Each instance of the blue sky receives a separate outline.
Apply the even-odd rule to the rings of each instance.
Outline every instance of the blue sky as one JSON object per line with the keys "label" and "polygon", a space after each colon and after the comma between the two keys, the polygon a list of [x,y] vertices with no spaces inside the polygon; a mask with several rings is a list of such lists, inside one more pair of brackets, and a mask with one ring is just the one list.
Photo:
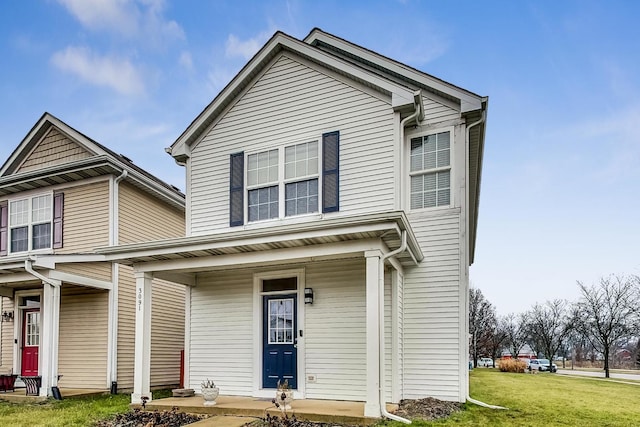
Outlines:
{"label": "blue sky", "polygon": [[277,29],[301,39],[315,26],[490,98],[476,259],[470,279],[504,313],[527,310],[534,302],[552,298],[577,299],[576,279],[589,283],[611,273],[640,274],[640,50],[639,1],[415,1],[246,1],[142,0],[29,0],[2,3],[0,17],[0,159],[5,159],[46,110],[92,138],[131,158],[134,162],[176,186],[184,189],[184,172],[164,151]]}

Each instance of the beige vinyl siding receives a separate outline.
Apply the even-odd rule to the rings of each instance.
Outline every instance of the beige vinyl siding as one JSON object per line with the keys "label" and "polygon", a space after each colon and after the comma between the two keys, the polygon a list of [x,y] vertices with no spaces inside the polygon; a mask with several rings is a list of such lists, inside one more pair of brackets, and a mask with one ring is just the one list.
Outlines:
{"label": "beige vinyl siding", "polygon": [[424,114],[425,116],[423,121],[428,123],[459,119],[460,117],[460,112],[457,110],[428,98],[424,95],[423,100]]}
{"label": "beige vinyl siding", "polygon": [[118,319],[117,352],[117,380],[119,389],[129,389],[133,388],[135,331],[135,303],[136,299],[135,290],[135,279],[131,267],[118,264]]}
{"label": "beige vinyl siding", "polygon": [[[10,372],[13,367],[13,356],[14,334],[14,324],[15,318],[13,322],[0,322],[0,373],[5,374]],[[13,311],[15,317],[14,303],[13,299],[6,297],[0,297],[0,313],[7,311]]]}
{"label": "beige vinyl siding", "polygon": [[56,266],[56,270],[63,272],[77,275],[104,281],[111,281],[111,276],[112,268],[110,262],[94,262],[90,263],[80,263],[58,264]]}
{"label": "beige vinyl siding", "polygon": [[184,286],[154,279],[152,286],[152,309],[151,332],[151,386],[157,386],[178,385],[180,378],[180,354],[184,347],[184,337],[185,319],[184,305],[185,291]]}
{"label": "beige vinyl siding", "polygon": [[208,378],[213,379],[225,395],[238,395],[251,396],[253,386],[253,276],[251,271],[245,270],[201,274],[198,279],[198,285],[191,290],[191,328],[190,377],[184,386],[200,390],[200,382]]}
{"label": "beige vinyl siding", "polygon": [[55,250],[55,253],[69,253],[92,252],[95,248],[109,245],[109,185],[107,181],[103,181],[75,187],[64,189],[64,211],[63,234],[63,248]]}
{"label": "beige vinyl siding", "polygon": [[306,374],[316,376],[316,383],[306,383],[306,398],[365,401],[366,397],[366,317],[365,294],[365,263],[363,259],[339,261],[309,264],[306,268],[306,280],[305,285],[314,289],[314,304],[305,308],[305,330]]}
{"label": "beige vinyl siding", "polygon": [[319,66],[311,67],[288,52],[280,56],[272,65],[220,120],[192,151],[190,174],[191,234],[200,235],[215,232],[229,225],[229,155],[241,151],[252,152],[320,139],[323,132],[340,131],[340,212],[368,212],[392,209],[394,197],[393,148],[393,112],[388,102],[367,92],[334,77]]}
{"label": "beige vinyl siding", "polygon": [[181,237],[185,235],[184,216],[184,211],[172,207],[145,193],[124,181],[119,184],[119,244],[135,243],[166,238]]}
{"label": "beige vinyl siding", "polygon": [[409,219],[424,254],[424,260],[419,266],[405,269],[404,287],[404,398],[418,398],[430,396],[446,400],[459,400],[461,383],[459,364],[461,347],[459,322],[461,311],[465,307],[460,307],[460,279],[459,216],[458,210],[451,209],[438,216],[427,216],[414,213],[408,213]]}
{"label": "beige vinyl siding", "polygon": [[[172,386],[179,384],[180,374],[180,353],[184,346],[184,286],[154,279],[152,285],[151,354],[151,386]],[[133,385],[135,347],[135,280],[132,267],[119,265],[118,301],[117,374],[119,389],[131,389]]]}
{"label": "beige vinyl siding", "polygon": [[63,376],[59,383],[60,387],[104,389],[108,389],[107,368],[107,351],[108,305],[108,292],[66,285],[62,285],[60,307],[58,372]]}
{"label": "beige vinyl siding", "polygon": [[56,128],[52,127],[49,131],[20,166],[17,171],[18,173],[30,171],[88,158],[94,155],[68,138]]}

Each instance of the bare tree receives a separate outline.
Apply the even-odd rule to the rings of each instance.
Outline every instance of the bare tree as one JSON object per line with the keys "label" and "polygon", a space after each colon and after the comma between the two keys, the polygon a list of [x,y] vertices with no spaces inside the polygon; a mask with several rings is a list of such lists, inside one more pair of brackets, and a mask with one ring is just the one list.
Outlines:
{"label": "bare tree", "polygon": [[527,323],[527,318],[526,314],[516,315],[512,313],[504,317],[504,324],[505,342],[511,353],[513,359],[517,359],[518,355],[526,343],[528,338]]}
{"label": "bare tree", "polygon": [[480,289],[472,288],[469,291],[469,331],[471,338],[471,344],[470,349],[475,367],[481,354],[487,354],[487,344],[491,339],[496,321],[495,307],[485,298]]}
{"label": "bare tree", "polygon": [[504,318],[498,318],[496,317],[493,323],[492,328],[492,333],[486,343],[486,347],[487,353],[492,359],[493,363],[493,367],[495,368],[496,359],[500,357],[501,353],[506,341],[506,331],[505,322]]}
{"label": "bare tree", "polygon": [[584,337],[588,339],[592,346],[604,356],[604,363],[605,377],[610,378],[609,365],[610,353],[615,343],[630,336],[637,330],[638,322],[638,285],[640,281],[637,276],[619,276],[615,275],[600,279],[597,285],[587,286],[578,281],[582,296],[575,306],[575,312],[574,326]]}
{"label": "bare tree", "polygon": [[528,330],[532,344],[537,352],[544,354],[549,360],[553,360],[554,355],[556,355],[566,340],[571,328],[571,323],[569,317],[568,303],[566,301],[557,299],[553,301],[548,301],[543,304],[536,303],[528,313]]}

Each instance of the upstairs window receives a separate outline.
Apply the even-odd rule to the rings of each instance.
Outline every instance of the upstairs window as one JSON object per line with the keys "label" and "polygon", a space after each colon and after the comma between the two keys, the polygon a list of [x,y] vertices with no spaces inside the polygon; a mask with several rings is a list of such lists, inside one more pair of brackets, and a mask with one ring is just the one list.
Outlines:
{"label": "upstairs window", "polygon": [[[247,155],[247,161],[248,218],[249,222],[318,212],[318,141],[313,141]],[[284,199],[284,211],[280,212],[283,204],[279,201]]]}
{"label": "upstairs window", "polygon": [[14,253],[32,250],[44,249],[52,247],[52,215],[53,211],[52,202],[52,196],[50,195],[42,195],[24,199],[10,201],[9,206],[10,252]]}
{"label": "upstairs window", "polygon": [[449,205],[451,201],[451,178],[450,131],[427,135],[411,139],[410,162],[410,196],[411,209],[418,209]]}
{"label": "upstairs window", "polygon": [[322,141],[313,141],[290,145],[245,155],[244,151],[230,154],[229,199],[229,223],[231,227],[244,225],[246,221],[251,222],[301,215],[318,212],[328,213],[339,211],[339,154],[340,134],[338,130],[322,134]]}
{"label": "upstairs window", "polygon": [[18,253],[53,248],[63,248],[63,229],[64,193],[54,193],[16,199],[0,202],[0,256],[5,256],[11,253]]}

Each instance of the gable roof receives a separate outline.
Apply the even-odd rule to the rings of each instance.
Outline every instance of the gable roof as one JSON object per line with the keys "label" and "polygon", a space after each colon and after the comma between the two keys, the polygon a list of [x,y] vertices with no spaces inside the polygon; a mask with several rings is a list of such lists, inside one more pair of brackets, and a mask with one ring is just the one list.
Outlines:
{"label": "gable roof", "polygon": [[[103,145],[83,134],[51,114],[45,112],[7,159],[0,169],[0,196],[60,183],[69,182],[96,176],[111,174],[121,174],[126,170],[128,178],[135,186],[164,200],[179,208],[184,209],[184,194],[177,188],[163,181],[136,165],[128,158],[109,149]],[[36,170],[20,171],[20,167],[38,145],[42,139],[53,127],[65,136],[91,154],[89,157],[42,168]]]}
{"label": "gable roof", "polygon": [[282,52],[292,52],[314,62],[337,72],[386,94],[390,95],[392,108],[400,109],[414,106],[414,91],[406,85],[393,81],[361,67],[355,67],[349,62],[321,50],[309,44],[278,31],[271,38],[240,71],[231,81],[195,119],[170,147],[165,150],[179,161],[188,156],[189,147],[198,142],[200,138],[224,111],[253,81],[272,59]]}

